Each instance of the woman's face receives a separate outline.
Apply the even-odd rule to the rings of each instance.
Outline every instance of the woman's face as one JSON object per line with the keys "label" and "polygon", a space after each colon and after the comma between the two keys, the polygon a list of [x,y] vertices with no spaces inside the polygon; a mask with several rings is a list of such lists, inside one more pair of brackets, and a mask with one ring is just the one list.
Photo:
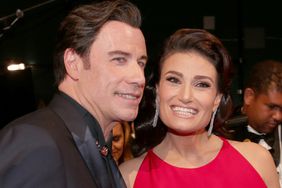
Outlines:
{"label": "woman's face", "polygon": [[157,87],[157,95],[160,107],[160,117],[169,130],[177,134],[186,135],[194,134],[199,131],[203,131],[210,121],[212,112],[216,110],[221,98],[221,94],[218,94],[217,85],[217,73],[215,68],[211,62],[196,52],[190,52],[188,53],[175,53],[168,57],[164,62],[161,72],[159,85]]}
{"label": "woman's face", "polygon": [[114,127],[113,129],[113,133],[112,148],[112,154],[115,161],[118,162],[119,158],[122,156],[124,145],[125,137],[123,129],[121,123],[117,123]]}

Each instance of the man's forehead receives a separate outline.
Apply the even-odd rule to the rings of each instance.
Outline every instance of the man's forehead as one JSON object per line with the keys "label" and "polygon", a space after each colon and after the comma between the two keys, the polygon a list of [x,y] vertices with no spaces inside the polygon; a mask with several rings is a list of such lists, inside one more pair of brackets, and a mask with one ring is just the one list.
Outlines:
{"label": "man's forehead", "polygon": [[270,89],[269,89],[266,94],[263,95],[265,99],[266,99],[270,102],[268,103],[273,103],[271,104],[276,105],[282,107],[282,92],[281,92],[276,89],[272,89],[274,88]]}

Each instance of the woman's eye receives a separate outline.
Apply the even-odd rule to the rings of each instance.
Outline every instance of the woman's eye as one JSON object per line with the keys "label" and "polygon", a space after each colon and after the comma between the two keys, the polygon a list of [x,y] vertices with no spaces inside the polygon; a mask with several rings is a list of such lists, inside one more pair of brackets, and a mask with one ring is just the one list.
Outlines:
{"label": "woman's eye", "polygon": [[114,136],[113,139],[113,141],[118,142],[116,141],[120,140],[120,136]]}
{"label": "woman's eye", "polygon": [[206,88],[210,87],[210,84],[208,83],[202,82],[200,82],[196,84],[197,87]]}
{"label": "woman's eye", "polygon": [[179,79],[178,79],[174,77],[168,77],[166,80],[172,83],[180,83]]}

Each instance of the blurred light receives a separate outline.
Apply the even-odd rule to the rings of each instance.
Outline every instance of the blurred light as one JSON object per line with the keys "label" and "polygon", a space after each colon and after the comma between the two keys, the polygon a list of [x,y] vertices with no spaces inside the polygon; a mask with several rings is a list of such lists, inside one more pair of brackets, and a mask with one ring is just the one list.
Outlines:
{"label": "blurred light", "polygon": [[18,64],[12,64],[8,66],[7,67],[8,70],[11,71],[23,70],[27,67],[24,66],[26,65],[22,63]]}

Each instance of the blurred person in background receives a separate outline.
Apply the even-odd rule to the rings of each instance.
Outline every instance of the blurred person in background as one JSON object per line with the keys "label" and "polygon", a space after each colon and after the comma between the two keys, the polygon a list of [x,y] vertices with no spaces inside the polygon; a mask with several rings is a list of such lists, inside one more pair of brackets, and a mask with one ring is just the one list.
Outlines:
{"label": "blurred person in background", "polygon": [[131,122],[117,122],[113,129],[112,149],[112,154],[114,159],[118,165],[125,161],[130,159],[133,158],[131,147],[132,140],[133,138],[132,137]]}
{"label": "blurred person in background", "polygon": [[[280,183],[282,188],[282,181],[281,150],[282,138],[281,134],[282,112],[282,62],[271,60],[267,60],[256,63],[252,68],[245,84],[244,92],[243,107],[238,108],[240,113],[236,112],[233,119],[240,117],[244,120],[235,125],[226,126],[232,134],[230,139],[241,141],[251,141],[259,144],[269,150],[275,162],[280,178]],[[244,119],[241,117],[247,117]]]}

